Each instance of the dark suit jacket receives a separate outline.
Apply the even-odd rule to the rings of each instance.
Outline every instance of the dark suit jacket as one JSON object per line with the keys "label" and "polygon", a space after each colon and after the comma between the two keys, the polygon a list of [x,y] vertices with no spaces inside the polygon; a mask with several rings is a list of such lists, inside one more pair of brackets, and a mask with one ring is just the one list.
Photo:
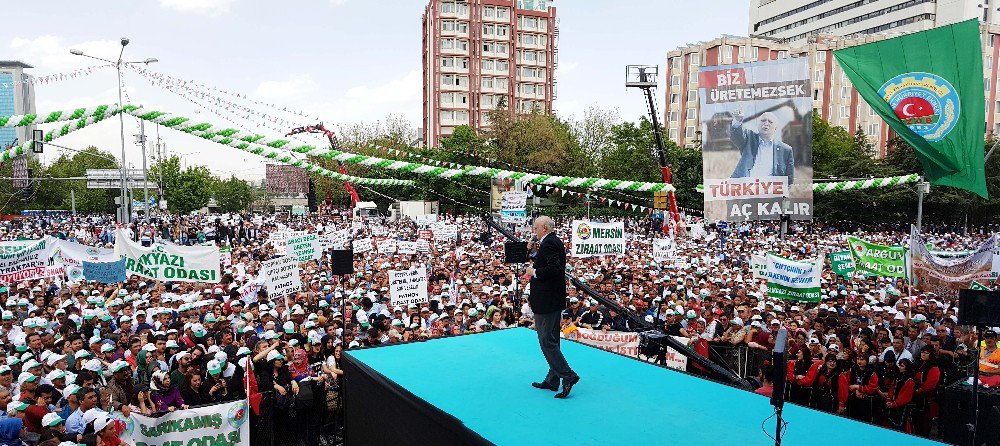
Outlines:
{"label": "dark suit jacket", "polygon": [[[750,176],[750,172],[756,160],[760,141],[758,133],[752,130],[744,129],[738,121],[733,121],[730,131],[731,142],[740,150],[741,156],[737,166],[731,176],[733,178],[742,178]],[[794,158],[791,146],[779,141],[774,141],[774,152],[772,172],[772,176],[787,176],[789,185],[794,182]]]}
{"label": "dark suit jacket", "polygon": [[544,314],[564,310],[567,296],[565,275],[566,257],[566,252],[564,243],[553,233],[546,236],[541,242],[534,260],[533,266],[535,270],[535,275],[530,281],[529,305],[535,314]]}

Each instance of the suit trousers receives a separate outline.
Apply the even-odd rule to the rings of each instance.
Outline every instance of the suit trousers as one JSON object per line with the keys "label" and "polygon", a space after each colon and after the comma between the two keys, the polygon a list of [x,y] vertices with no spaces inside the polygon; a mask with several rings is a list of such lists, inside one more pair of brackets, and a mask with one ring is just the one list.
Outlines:
{"label": "suit trousers", "polygon": [[535,314],[535,329],[537,333],[541,350],[550,368],[543,382],[553,387],[559,387],[561,379],[569,379],[578,376],[570,367],[560,349],[560,334],[561,312],[557,311],[543,314]]}

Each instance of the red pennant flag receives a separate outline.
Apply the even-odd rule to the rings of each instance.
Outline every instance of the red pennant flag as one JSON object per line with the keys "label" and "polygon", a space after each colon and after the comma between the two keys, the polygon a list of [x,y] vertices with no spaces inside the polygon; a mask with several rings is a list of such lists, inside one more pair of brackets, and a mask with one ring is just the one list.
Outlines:
{"label": "red pennant flag", "polygon": [[249,404],[256,415],[260,415],[260,404],[262,400],[262,393],[259,392],[251,358],[247,357],[247,369],[245,372],[247,376],[246,381],[246,393],[248,396]]}

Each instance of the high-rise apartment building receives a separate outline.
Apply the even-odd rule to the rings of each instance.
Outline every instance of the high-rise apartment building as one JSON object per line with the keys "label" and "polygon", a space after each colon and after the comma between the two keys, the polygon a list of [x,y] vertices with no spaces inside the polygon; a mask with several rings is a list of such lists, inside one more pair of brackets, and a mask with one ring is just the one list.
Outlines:
{"label": "high-rise apartment building", "polygon": [[857,92],[833,56],[834,50],[876,41],[975,18],[981,21],[986,103],[986,132],[1000,135],[1000,88],[998,76],[1000,57],[1000,10],[990,9],[987,1],[955,0],[805,0],[751,0],[751,27],[756,29],[748,47],[746,37],[725,36],[675,49],[667,53],[665,125],[668,138],[681,145],[694,145],[700,140],[698,67],[772,60],[789,57],[807,57],[811,65],[814,112],[825,120],[852,133],[860,127],[878,148],[877,156],[884,156],[887,142],[895,134]]}
{"label": "high-rise apartment building", "polygon": [[[34,90],[30,75],[24,73],[24,69],[29,69],[34,67],[19,61],[0,61],[0,116],[17,115],[35,113],[35,105]],[[0,150],[17,143],[23,143],[30,139],[34,126],[13,128],[0,128]]]}
{"label": "high-rise apartment building", "polygon": [[438,146],[441,138],[450,135],[458,125],[466,125],[481,130],[489,127],[488,113],[502,103],[513,113],[527,113],[536,109],[550,114],[556,96],[557,38],[556,8],[548,0],[429,0],[423,18],[423,144],[432,147]]}
{"label": "high-rise apartment building", "polygon": [[769,38],[774,38],[793,45],[802,45],[822,34],[842,36],[854,36],[892,32],[912,32],[947,25],[974,18],[986,24],[1000,25],[1000,11],[987,0],[750,0],[750,30],[752,35]]}

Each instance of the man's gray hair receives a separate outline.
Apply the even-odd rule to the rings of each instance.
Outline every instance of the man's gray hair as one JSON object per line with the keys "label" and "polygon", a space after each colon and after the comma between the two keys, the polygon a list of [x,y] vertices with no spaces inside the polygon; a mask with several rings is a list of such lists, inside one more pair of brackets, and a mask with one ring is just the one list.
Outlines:
{"label": "man's gray hair", "polygon": [[536,217],[535,222],[540,225],[546,229],[550,231],[554,230],[554,222],[549,216],[542,216]]}

